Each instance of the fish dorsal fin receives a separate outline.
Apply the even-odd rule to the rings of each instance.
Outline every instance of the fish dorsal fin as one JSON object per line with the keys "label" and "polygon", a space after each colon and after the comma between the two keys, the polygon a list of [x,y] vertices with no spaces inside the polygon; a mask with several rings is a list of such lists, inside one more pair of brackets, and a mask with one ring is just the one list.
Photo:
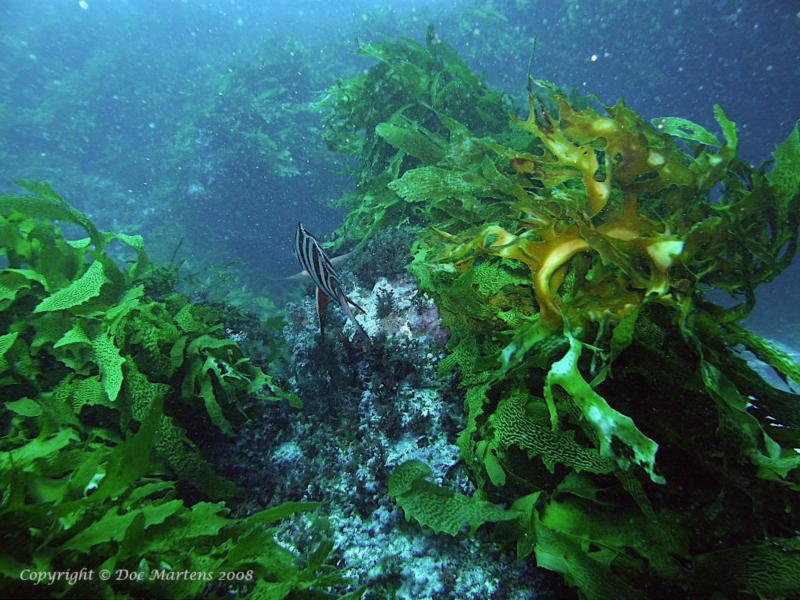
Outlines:
{"label": "fish dorsal fin", "polygon": [[[266,278],[270,281],[301,281],[311,278],[305,269],[290,276],[277,278]],[[338,267],[341,264],[353,253],[349,252],[330,259],[330,261],[333,265]]]}

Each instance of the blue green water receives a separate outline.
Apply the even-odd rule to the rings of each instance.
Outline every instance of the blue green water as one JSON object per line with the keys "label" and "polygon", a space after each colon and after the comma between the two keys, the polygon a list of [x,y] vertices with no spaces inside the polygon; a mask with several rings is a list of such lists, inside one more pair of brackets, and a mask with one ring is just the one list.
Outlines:
{"label": "blue green water", "polygon": [[[744,323],[779,346],[749,336],[703,302],[704,287],[684,296],[694,276],[663,250],[685,243],[640,221],[621,223],[642,235],[627,272],[601,242],[593,266],[584,255],[530,287],[531,255],[496,253],[493,215],[518,236],[509,249],[548,218],[516,207],[497,182],[513,179],[528,202],[548,180],[561,199],[593,179],[533,176],[549,120],[541,98],[525,143],[503,128],[516,117],[528,117],[528,78],[552,81],[578,106],[625,104],[645,119],[683,116],[722,138],[718,104],[739,131],[739,171],[709,196],[751,199],[753,172],[793,130],[800,114],[800,3],[784,0],[315,0],[0,0],[0,195],[21,193],[16,180],[44,181],[104,231],[130,235],[104,239],[60,204],[45,216],[14,212],[27,199],[0,198],[0,532],[0,592],[45,597],[59,586],[25,587],[15,573],[103,567],[107,558],[133,573],[155,572],[162,556],[190,555],[200,573],[210,547],[245,574],[250,560],[262,578],[198,588],[111,586],[120,597],[210,597],[326,598],[352,592],[350,598],[557,599],[594,589],[598,598],[614,598],[614,579],[592,578],[609,563],[657,599],[681,589],[719,600],[714,583],[683,580],[674,573],[732,574],[717,586],[731,597],[791,597],[797,590],[797,498],[796,364],[800,342],[800,266],[796,263],[757,289],[755,308]],[[416,47],[436,65],[430,104],[449,89],[502,92],[463,139],[445,114],[469,114],[451,95],[445,112],[382,83],[371,105],[353,101],[351,122],[373,124],[347,138],[336,128],[350,101],[337,85],[373,75],[383,59],[405,84],[416,76],[369,45],[386,42],[405,53]],[[343,296],[331,298],[324,335],[311,286],[286,279],[301,268],[291,250],[299,221],[336,255],[325,239],[361,209],[361,222],[337,238],[347,249]],[[399,175],[441,173],[451,167],[472,209],[445,215],[426,223],[438,189],[398,185]],[[424,116],[435,133],[419,155],[407,138],[377,139],[371,114],[388,106]],[[571,309],[592,316],[586,330],[538,330],[549,291]],[[182,455],[139,413],[145,396],[186,436]],[[468,86],[442,83],[454,73],[436,53],[436,39],[447,42],[479,78]],[[509,509],[534,531],[533,506],[546,526],[580,541],[560,544],[511,531]],[[413,227],[363,232],[402,196]],[[495,141],[501,149],[491,187],[471,161]],[[355,316],[366,343],[335,307],[349,296],[368,310]],[[426,512],[423,490],[465,511]],[[671,190],[641,196],[642,211],[669,205]],[[565,212],[552,230],[581,244]],[[763,249],[729,231],[733,257],[746,241],[753,257]],[[707,297],[727,307],[734,303],[711,273],[717,287]],[[479,258],[459,261],[456,240],[469,242]],[[711,161],[724,153],[690,144],[683,148]],[[55,202],[48,187],[27,183],[40,202]],[[430,247],[428,235],[443,222],[454,228]],[[501,417],[529,426],[503,437]],[[407,247],[416,238],[418,265],[409,275]],[[512,217],[488,206],[499,197],[516,211]],[[147,271],[137,235],[154,264],[173,269]],[[94,597],[111,588],[89,586],[72,595]],[[614,222],[611,209],[596,219],[597,230]],[[191,539],[191,552],[159,545]],[[714,213],[698,191],[698,215]],[[483,529],[473,538],[463,533],[467,522]],[[180,470],[188,455],[203,468]],[[592,396],[596,387],[619,414]],[[585,553],[596,569],[580,570]],[[699,514],[714,525],[694,527]]]}
{"label": "blue green water", "polygon": [[[759,164],[786,135],[797,116],[800,18],[797,5],[789,1],[639,2],[520,1],[456,2],[267,2],[138,1],[6,0],[0,7],[0,58],[2,185],[7,189],[17,177],[36,177],[56,181],[70,200],[105,224],[121,223],[152,231],[163,257],[182,235],[187,248],[212,244],[217,261],[241,260],[244,277],[259,286],[259,274],[288,275],[295,266],[288,246],[292,227],[298,219],[322,234],[339,226],[343,213],[327,205],[349,189],[336,155],[326,154],[319,133],[319,112],[313,107],[329,85],[366,67],[369,62],[354,55],[358,43],[401,34],[421,41],[429,23],[493,84],[522,100],[532,37],[538,40],[533,75],[595,94],[609,104],[621,98],[646,117],[679,115],[713,128],[712,104],[720,103],[742,131],[741,157]],[[229,165],[218,146],[232,145],[230,139],[214,139],[214,127],[231,127],[237,116],[225,103],[225,80],[261,62],[263,81],[239,82],[243,95],[272,90],[272,114],[261,125],[281,148],[261,148],[262,156],[237,154]],[[784,292],[798,276],[796,269],[769,290],[788,302]],[[200,122],[208,111],[233,113],[231,122]],[[245,135],[254,124],[244,121],[237,124]]]}

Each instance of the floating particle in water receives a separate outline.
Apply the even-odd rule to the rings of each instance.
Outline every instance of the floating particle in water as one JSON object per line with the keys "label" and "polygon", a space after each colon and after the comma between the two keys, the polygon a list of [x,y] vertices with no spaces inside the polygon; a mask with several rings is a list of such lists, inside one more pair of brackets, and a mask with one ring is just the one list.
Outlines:
{"label": "floating particle in water", "polygon": [[79,7],[83,10],[88,10],[89,6],[88,2],[85,0],[80,0],[78,3]]}
{"label": "floating particle in water", "polygon": [[598,60],[599,56],[596,54],[592,54],[590,58],[590,59],[592,62],[596,62]]}

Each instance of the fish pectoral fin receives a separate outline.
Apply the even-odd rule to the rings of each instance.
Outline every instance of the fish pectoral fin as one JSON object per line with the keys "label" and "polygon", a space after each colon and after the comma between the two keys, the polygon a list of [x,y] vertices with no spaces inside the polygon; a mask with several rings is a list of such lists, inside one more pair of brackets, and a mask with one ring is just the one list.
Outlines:
{"label": "fish pectoral fin", "polygon": [[310,279],[310,274],[305,270],[296,273],[290,276],[283,278],[285,280],[297,281]]}
{"label": "fish pectoral fin", "polygon": [[324,331],[325,311],[329,302],[329,297],[318,288],[316,288],[316,309],[320,330],[320,336],[324,335]]}
{"label": "fish pectoral fin", "polygon": [[310,279],[310,275],[304,270],[294,274],[290,276],[280,277],[270,277],[264,278],[268,281],[291,281],[291,282],[307,280]]}

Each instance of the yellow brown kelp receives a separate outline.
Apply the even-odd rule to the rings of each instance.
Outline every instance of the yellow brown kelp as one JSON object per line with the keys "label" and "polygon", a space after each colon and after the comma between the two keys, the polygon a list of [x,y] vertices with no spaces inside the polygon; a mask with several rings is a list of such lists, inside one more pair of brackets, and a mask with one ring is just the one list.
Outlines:
{"label": "yellow brown kelp", "polygon": [[[526,119],[512,119],[509,128],[459,120],[466,96],[431,106],[410,80],[392,89],[416,89],[415,94],[390,98],[355,92],[345,100],[350,114],[385,114],[392,128],[352,120],[348,131],[361,130],[371,159],[379,147],[384,163],[370,160],[359,190],[348,202],[356,208],[342,232],[368,236],[379,226],[403,224],[420,227],[410,270],[436,302],[451,335],[440,374],[458,373],[465,395],[466,426],[457,439],[463,461],[478,487],[466,526],[495,521],[498,538],[515,543],[519,555],[560,573],[587,598],[708,597],[716,591],[786,598],[800,594],[795,575],[800,482],[800,398],[763,380],[741,352],[747,349],[788,384],[797,383],[798,368],[784,352],[738,324],[754,306],[755,288],[783,271],[795,255],[800,215],[800,139],[797,127],[775,153],[773,163],[754,169],[737,158],[737,128],[718,106],[713,110],[724,141],[683,118],[661,118],[650,124],[620,102],[602,114],[581,98],[569,98],[551,83],[538,82],[545,93],[531,96]],[[402,42],[384,47],[381,65],[360,78],[380,90],[382,76],[402,80],[398,56],[414,63],[433,80],[441,67],[428,49]],[[408,517],[452,534],[458,524],[437,525],[437,492],[428,483],[404,487],[401,503]],[[724,308],[708,299],[711,289],[728,293],[734,301]],[[489,510],[482,501],[504,503],[517,519]],[[491,94],[470,95],[488,106]],[[758,574],[761,563],[770,567],[770,578]],[[439,492],[443,502],[454,503],[452,493]],[[730,570],[729,578],[703,576]]]}
{"label": "yellow brown kelp", "polygon": [[[571,317],[597,320],[609,312],[623,316],[641,303],[645,296],[660,296],[680,291],[681,284],[671,290],[667,272],[683,251],[690,224],[686,219],[657,219],[659,206],[652,201],[654,194],[670,189],[660,204],[674,213],[719,182],[735,154],[737,140],[735,127],[718,107],[715,113],[726,134],[726,145],[716,153],[703,152],[690,163],[669,136],[660,133],[620,103],[608,111],[611,117],[602,117],[590,108],[576,112],[563,97],[558,98],[559,118],[552,117],[543,104],[538,111],[531,97],[529,117],[516,123],[540,141],[539,154],[521,153],[493,144],[490,149],[502,159],[507,159],[514,174],[515,197],[520,199],[508,208],[522,213],[514,233],[492,223],[467,241],[449,237],[450,249],[439,255],[444,259],[472,259],[477,252],[518,260],[529,267],[543,324],[561,325],[563,310],[556,295],[571,260],[580,253],[598,254],[604,263],[612,264],[625,275],[586,296],[603,299],[595,306],[585,304]],[[639,205],[644,197],[648,208]]]}

